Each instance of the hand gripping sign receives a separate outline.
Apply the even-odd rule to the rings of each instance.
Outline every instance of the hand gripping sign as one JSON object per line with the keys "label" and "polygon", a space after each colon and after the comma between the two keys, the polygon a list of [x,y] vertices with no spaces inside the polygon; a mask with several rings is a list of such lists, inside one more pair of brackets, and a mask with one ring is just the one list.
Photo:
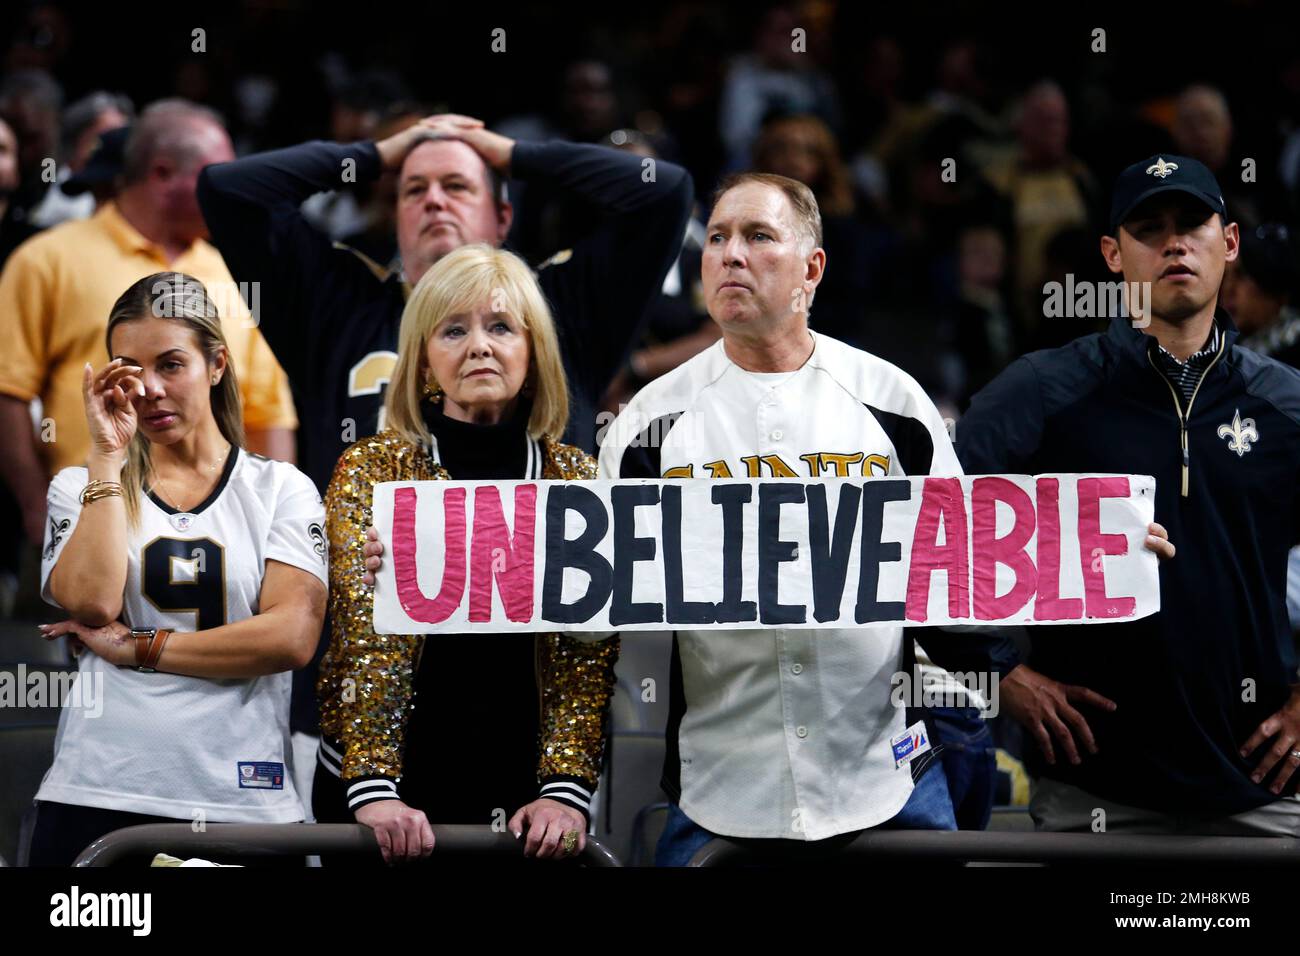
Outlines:
{"label": "hand gripping sign", "polygon": [[1140,618],[1160,609],[1156,556],[1143,547],[1153,515],[1154,479],[1143,475],[1060,475],[784,480],[412,481],[376,485],[373,518],[388,551],[375,586],[374,626],[377,633],[581,631],[897,625],[1092,623]]}

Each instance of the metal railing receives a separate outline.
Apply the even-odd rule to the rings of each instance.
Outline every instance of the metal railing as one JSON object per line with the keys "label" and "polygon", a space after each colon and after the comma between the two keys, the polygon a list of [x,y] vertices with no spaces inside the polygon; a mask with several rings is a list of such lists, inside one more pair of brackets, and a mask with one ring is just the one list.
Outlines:
{"label": "metal railing", "polygon": [[[380,851],[372,830],[360,824],[209,824],[201,831],[195,831],[190,823],[137,825],[108,833],[87,847],[74,862],[75,867],[108,867],[128,857],[165,852],[182,858],[209,855],[261,858],[276,856],[338,855],[350,854],[379,858]],[[508,833],[494,831],[490,826],[432,825],[435,838],[434,854],[440,860],[451,857],[472,858],[477,862],[489,857],[517,860],[523,856],[523,843]],[[573,859],[588,867],[618,867],[623,865],[609,849],[588,835],[585,849]]]}
{"label": "metal railing", "polygon": [[[868,862],[872,860],[895,860],[1064,865],[1113,864],[1154,866],[1224,864],[1260,866],[1300,866],[1300,840],[1292,838],[1074,833],[892,830],[870,831],[814,842],[715,838],[696,853],[687,866],[697,867]],[[76,867],[108,867],[128,858],[164,852],[180,857],[211,856],[258,858],[277,856],[339,855],[378,858],[380,852],[371,829],[359,824],[210,824],[198,833],[188,823],[135,825],[108,834],[88,846],[74,862]],[[523,847],[513,836],[484,826],[433,825],[438,860],[457,858],[482,862],[493,857],[518,861]],[[585,850],[574,858],[581,866],[618,867],[623,865],[608,848],[588,835]]]}
{"label": "metal railing", "polygon": [[828,862],[844,863],[846,857],[992,863],[1076,865],[1101,863],[1151,865],[1233,864],[1259,866],[1300,866],[1300,840],[1284,837],[1240,837],[1082,833],[893,830],[873,831],[811,843],[789,840],[761,840],[737,841],[717,837],[699,849],[687,865],[693,867],[730,866],[752,864],[790,864]]}

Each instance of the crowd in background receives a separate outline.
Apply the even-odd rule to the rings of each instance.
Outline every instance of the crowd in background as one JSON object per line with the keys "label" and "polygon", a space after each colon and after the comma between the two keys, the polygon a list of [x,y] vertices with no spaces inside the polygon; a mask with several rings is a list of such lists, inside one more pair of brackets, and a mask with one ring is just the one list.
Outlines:
{"label": "crowd in background", "polygon": [[[1111,280],[1097,248],[1111,182],[1123,165],[1159,151],[1196,157],[1216,174],[1243,238],[1242,255],[1225,280],[1222,298],[1250,345],[1294,363],[1300,348],[1292,232],[1300,214],[1300,54],[1271,35],[1264,6],[1233,4],[1210,38],[1171,24],[1096,35],[1087,21],[1043,23],[1040,45],[944,7],[931,16],[881,13],[868,5],[812,1],[778,4],[672,3],[616,14],[596,7],[448,13],[445,19],[399,9],[344,28],[304,4],[247,2],[213,15],[150,20],[147,45],[104,43],[127,32],[118,15],[49,2],[11,5],[0,83],[0,261],[37,230],[89,214],[114,190],[124,136],[112,134],[151,101],[178,96],[217,109],[239,155],[309,139],[379,139],[425,115],[446,110],[478,116],[512,139],[594,142],[684,164],[697,183],[697,211],[638,348],[605,397],[613,410],[644,383],[717,339],[698,290],[702,222],[713,185],[726,173],[751,168],[806,182],[821,204],[828,268],[811,313],[812,327],[891,360],[915,376],[946,414],[957,420],[973,394],[1017,355],[1102,328],[1105,317],[1047,317],[1045,284]],[[396,265],[392,176],[365,190],[317,195],[305,207],[315,224],[383,266]],[[511,187],[517,215],[507,245],[535,264],[583,231],[593,211],[540,192]],[[23,528],[11,502],[6,528]],[[5,565],[16,575],[18,558],[7,549]]]}

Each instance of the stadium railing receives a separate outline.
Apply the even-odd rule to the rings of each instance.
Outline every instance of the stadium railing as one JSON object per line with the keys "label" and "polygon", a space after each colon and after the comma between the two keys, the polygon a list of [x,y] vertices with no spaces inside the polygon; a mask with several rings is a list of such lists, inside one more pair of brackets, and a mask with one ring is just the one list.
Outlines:
{"label": "stadium railing", "polygon": [[[239,857],[337,855],[378,856],[380,852],[371,829],[359,824],[209,824],[198,832],[188,823],[172,824],[148,824],[129,827],[106,834],[86,848],[73,864],[77,867],[109,867],[127,857],[150,856],[161,851],[183,858],[217,855]],[[491,856],[515,859],[522,857],[522,844],[509,833],[495,831],[490,826],[434,825],[435,853],[441,858],[455,856],[479,861]],[[591,867],[618,867],[623,865],[609,849],[588,835],[584,851],[575,857],[579,864]]]}
{"label": "stadium railing", "polygon": [[1300,866],[1300,839],[1281,837],[1238,837],[1080,833],[896,830],[867,832],[812,844],[789,840],[735,841],[717,837],[694,854],[688,866],[705,867],[762,864],[795,864],[834,861],[840,865],[852,857],[867,859],[945,860],[955,862],[1067,865],[1110,863],[1151,865],[1218,864]]}

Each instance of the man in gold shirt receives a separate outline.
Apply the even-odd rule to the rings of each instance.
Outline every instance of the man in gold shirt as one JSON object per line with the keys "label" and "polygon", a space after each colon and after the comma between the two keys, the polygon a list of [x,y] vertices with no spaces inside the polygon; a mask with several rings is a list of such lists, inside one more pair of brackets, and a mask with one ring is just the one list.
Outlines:
{"label": "man in gold shirt", "polygon": [[[88,220],[64,223],[32,238],[13,253],[0,277],[0,432],[10,439],[0,461],[0,470],[22,507],[28,539],[39,543],[43,538],[46,490],[51,477],[64,467],[81,464],[90,446],[82,395],[82,371],[87,361],[97,369],[108,361],[104,338],[109,311],[120,294],[136,280],[163,270],[181,271],[202,281],[219,308],[239,382],[250,451],[292,461],[296,419],[287,379],[262,337],[219,252],[206,241],[207,230],[195,197],[195,181],[204,165],[234,159],[230,139],[214,112],[175,98],[158,102],[143,111],[126,146],[121,192]],[[44,415],[33,441],[30,402],[39,396]]]}

